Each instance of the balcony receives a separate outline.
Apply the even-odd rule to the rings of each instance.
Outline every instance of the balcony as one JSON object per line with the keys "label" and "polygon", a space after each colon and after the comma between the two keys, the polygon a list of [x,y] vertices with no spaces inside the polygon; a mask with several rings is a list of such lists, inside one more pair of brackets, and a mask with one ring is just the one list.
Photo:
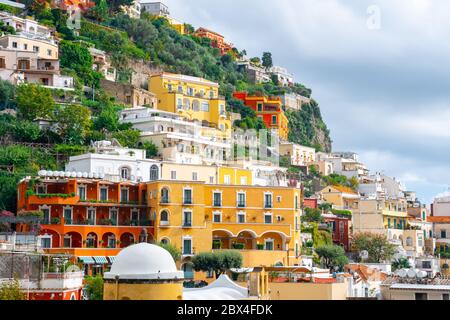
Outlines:
{"label": "balcony", "polygon": [[238,202],[237,205],[238,208],[245,208],[246,206],[245,202]]}
{"label": "balcony", "polygon": [[192,221],[184,221],[182,227],[185,228],[192,228]]}

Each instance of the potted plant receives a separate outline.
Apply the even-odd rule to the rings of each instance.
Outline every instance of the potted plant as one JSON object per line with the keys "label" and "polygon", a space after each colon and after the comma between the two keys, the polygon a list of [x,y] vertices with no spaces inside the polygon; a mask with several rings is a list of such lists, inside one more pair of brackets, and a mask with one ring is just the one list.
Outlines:
{"label": "potted plant", "polygon": [[59,217],[55,217],[51,219],[51,224],[55,225],[59,225],[61,221]]}
{"label": "potted plant", "polygon": [[259,244],[258,242],[257,247],[257,249],[260,250],[264,250],[264,244]]}

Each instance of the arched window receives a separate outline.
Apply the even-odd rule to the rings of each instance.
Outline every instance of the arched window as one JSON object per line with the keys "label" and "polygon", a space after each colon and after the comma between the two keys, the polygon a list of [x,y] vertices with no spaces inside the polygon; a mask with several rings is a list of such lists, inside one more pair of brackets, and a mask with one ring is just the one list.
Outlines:
{"label": "arched window", "polygon": [[161,191],[161,203],[169,203],[169,190],[167,188],[163,188]]}
{"label": "arched window", "polygon": [[159,170],[157,165],[152,165],[150,169],[150,181],[154,181],[159,179]]}
{"label": "arched window", "polygon": [[169,220],[169,215],[167,211],[165,210],[163,210],[160,215],[160,221],[163,222],[168,222]]}
{"label": "arched window", "polygon": [[161,238],[161,243],[165,245],[169,244],[170,242],[171,241],[167,238],[163,238],[162,240]]}
{"label": "arched window", "polygon": [[130,171],[131,171],[129,167],[121,167],[120,170],[120,177],[123,179],[129,180],[130,178]]}

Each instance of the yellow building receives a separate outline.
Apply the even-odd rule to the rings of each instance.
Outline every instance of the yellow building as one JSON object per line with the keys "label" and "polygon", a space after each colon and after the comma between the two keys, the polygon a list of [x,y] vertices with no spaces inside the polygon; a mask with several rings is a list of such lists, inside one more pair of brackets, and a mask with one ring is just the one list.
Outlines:
{"label": "yellow building", "polygon": [[231,122],[226,110],[225,98],[219,95],[219,85],[206,79],[183,75],[167,73],[160,73],[162,74],[152,75],[149,80],[149,90],[158,96],[158,109],[179,114],[189,120],[194,120],[201,121],[203,125],[215,127],[221,130],[227,136],[231,136]]}
{"label": "yellow building", "polygon": [[104,300],[181,300],[183,295],[183,272],[177,270],[175,263],[169,252],[158,246],[146,243],[140,243],[126,248],[121,251],[115,259],[110,271],[104,274],[104,292],[103,296]]}
{"label": "yellow building", "polygon": [[260,187],[244,185],[207,184],[197,181],[178,181],[163,180],[147,183],[147,197],[154,219],[154,240],[158,242],[169,243],[180,249],[182,253],[180,268],[184,271],[187,278],[194,277],[191,260],[192,256],[198,253],[224,249],[237,249],[242,253],[245,267],[252,267],[262,265],[272,265],[279,263],[286,265],[297,263],[300,252],[300,200],[301,194],[300,189],[280,187]]}
{"label": "yellow building", "polygon": [[348,187],[342,186],[334,186],[330,185],[321,190],[320,194],[323,200],[328,203],[332,204],[334,209],[343,210],[352,210],[357,209],[360,197],[358,193]]}

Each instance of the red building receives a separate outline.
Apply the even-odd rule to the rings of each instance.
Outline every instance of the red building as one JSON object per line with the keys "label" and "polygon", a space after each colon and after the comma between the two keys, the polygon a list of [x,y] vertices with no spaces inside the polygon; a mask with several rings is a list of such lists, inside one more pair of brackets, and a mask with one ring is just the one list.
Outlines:
{"label": "red building", "polygon": [[303,207],[306,208],[317,209],[318,207],[318,199],[310,199],[307,198],[303,199]]}
{"label": "red building", "polygon": [[[25,212],[40,211],[44,213],[40,231],[41,245],[47,253],[62,253],[76,256],[85,262],[85,269],[86,273],[102,272],[103,267],[111,262],[121,249],[137,242],[152,242],[154,230],[146,197],[146,185],[127,182],[111,182],[100,179],[60,177],[41,177],[39,181],[31,180],[24,180],[19,183],[18,190],[18,213]],[[17,232],[27,232],[28,225],[17,225]],[[93,266],[99,269],[93,270]]]}
{"label": "red building", "polygon": [[222,55],[223,55],[232,50],[232,45],[227,43],[224,41],[224,37],[218,33],[215,32],[202,27],[198,29],[197,29],[195,33],[195,36],[202,38],[207,38],[211,40],[211,46],[214,48],[218,48],[220,51]]}
{"label": "red building", "polygon": [[268,98],[264,96],[250,96],[245,92],[234,92],[233,97],[239,100],[243,101],[244,104],[249,107],[255,111],[258,117],[262,119],[268,129],[278,129],[278,134],[281,140],[287,141],[289,132],[288,124],[288,120],[282,108],[282,103],[280,97],[270,97]]}
{"label": "red building", "polygon": [[324,221],[329,225],[332,231],[332,238],[333,242],[337,245],[341,245],[346,251],[350,251],[349,231],[349,227],[350,219],[347,217],[343,217],[337,216],[333,214],[323,214]]}

